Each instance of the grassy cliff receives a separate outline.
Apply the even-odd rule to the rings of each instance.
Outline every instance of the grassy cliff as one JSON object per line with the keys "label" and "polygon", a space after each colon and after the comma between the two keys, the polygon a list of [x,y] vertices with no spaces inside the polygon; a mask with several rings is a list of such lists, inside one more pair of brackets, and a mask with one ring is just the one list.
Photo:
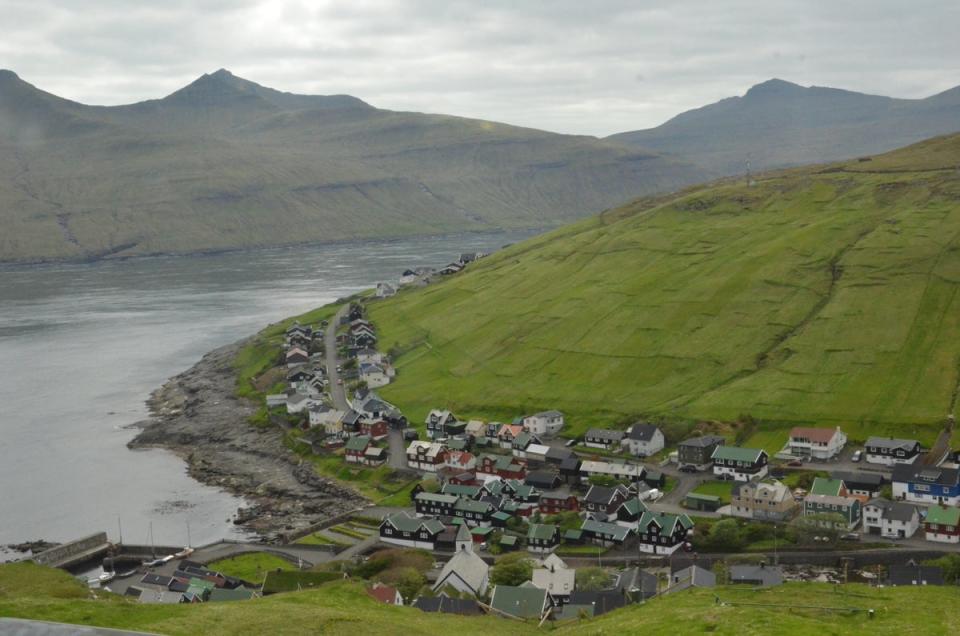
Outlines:
{"label": "grassy cliff", "polygon": [[656,199],[644,199],[504,250],[448,280],[370,306],[382,347],[398,351],[398,378],[381,393],[419,421],[430,407],[448,406],[465,415],[504,417],[538,409],[558,408],[568,413],[574,430],[646,416],[675,421],[734,420],[747,414],[761,421],[760,432],[799,423],[844,426],[854,440],[878,432],[933,439],[947,414],[956,412],[960,328],[960,135],[936,139],[870,159],[760,175],[751,188],[741,180],[721,181]]}

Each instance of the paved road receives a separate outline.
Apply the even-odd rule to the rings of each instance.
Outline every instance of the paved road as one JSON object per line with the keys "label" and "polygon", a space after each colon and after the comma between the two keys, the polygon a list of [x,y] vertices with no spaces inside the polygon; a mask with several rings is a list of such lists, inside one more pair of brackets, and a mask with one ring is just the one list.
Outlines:
{"label": "paved road", "polygon": [[341,318],[349,311],[349,304],[344,304],[333,317],[330,321],[324,335],[325,354],[330,393],[334,408],[345,412],[350,409],[344,388],[340,383],[340,377],[337,369],[338,365],[336,335]]}
{"label": "paved road", "polygon": [[389,464],[391,468],[399,470],[407,469],[408,467],[405,442],[403,438],[403,434],[401,430],[391,428],[388,435],[389,447]]}

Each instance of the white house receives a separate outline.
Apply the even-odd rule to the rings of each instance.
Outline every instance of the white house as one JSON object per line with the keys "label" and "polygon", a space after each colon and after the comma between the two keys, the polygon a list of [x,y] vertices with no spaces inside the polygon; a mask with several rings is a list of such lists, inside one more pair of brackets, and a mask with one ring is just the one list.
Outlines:
{"label": "white house", "polygon": [[793,456],[816,460],[826,460],[837,456],[843,449],[847,441],[847,437],[839,427],[834,428],[794,427],[790,432],[786,450]]}
{"label": "white house", "polygon": [[378,364],[368,363],[361,363],[359,366],[359,379],[367,384],[368,388],[377,388],[385,385],[390,382],[390,377],[387,370],[382,366]]}
{"label": "white house", "polygon": [[564,416],[562,412],[555,410],[550,410],[523,417],[522,424],[525,431],[537,436],[550,436],[555,435],[564,427]]}
{"label": "white house", "polygon": [[484,437],[487,431],[487,424],[480,420],[469,420],[466,425],[465,429],[465,433],[475,438]]}
{"label": "white house", "polygon": [[302,412],[315,402],[305,395],[297,393],[294,394],[287,397],[286,404],[287,412],[290,414],[294,414]]}
{"label": "white house", "polygon": [[878,535],[883,537],[899,539],[912,537],[920,527],[920,516],[916,506],[901,502],[893,502],[883,499],[873,499],[864,506],[862,520],[864,531],[869,534]]}
{"label": "white house", "polygon": [[637,457],[647,457],[655,454],[664,448],[665,440],[662,431],[654,425],[636,423],[628,430],[625,438],[623,439],[622,444],[631,454]]}
{"label": "white house", "polygon": [[618,480],[628,480],[631,482],[635,482],[643,478],[645,470],[641,464],[619,463],[587,460],[582,462],[580,468],[580,472],[582,480],[587,481],[591,476],[600,475],[605,475],[610,476]]}
{"label": "white house", "polygon": [[322,426],[327,434],[338,434],[342,429],[342,419],[345,413],[324,404],[313,404],[306,410],[308,411],[309,423],[311,427]]}
{"label": "white house", "polygon": [[914,440],[879,437],[869,437],[864,446],[865,462],[884,465],[911,464],[919,457],[921,450],[919,442]]}
{"label": "white house", "polygon": [[381,364],[384,360],[384,355],[375,349],[366,348],[356,351],[356,357],[358,364],[370,363],[373,364]]}
{"label": "white house", "polygon": [[722,445],[716,447],[712,455],[714,474],[721,479],[732,479],[738,481],[749,481],[753,479],[760,479],[766,476],[768,472],[768,455],[763,449],[746,448]]}
{"label": "white house", "polygon": [[552,554],[547,557],[533,570],[531,580],[534,587],[545,590],[555,602],[561,602],[567,600],[575,589],[575,576],[576,570],[568,567],[566,563],[558,556]]}

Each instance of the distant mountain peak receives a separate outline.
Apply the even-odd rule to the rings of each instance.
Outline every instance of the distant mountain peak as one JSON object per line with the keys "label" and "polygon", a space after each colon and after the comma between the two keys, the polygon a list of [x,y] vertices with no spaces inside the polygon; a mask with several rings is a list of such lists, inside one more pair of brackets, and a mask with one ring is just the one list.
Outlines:
{"label": "distant mountain peak", "polygon": [[805,90],[803,86],[777,78],[774,78],[755,85],[748,90],[744,97],[754,97],[777,96],[796,94]]}
{"label": "distant mountain peak", "polygon": [[0,80],[8,81],[11,80],[20,80],[19,76],[11,70],[5,69],[0,69]]}

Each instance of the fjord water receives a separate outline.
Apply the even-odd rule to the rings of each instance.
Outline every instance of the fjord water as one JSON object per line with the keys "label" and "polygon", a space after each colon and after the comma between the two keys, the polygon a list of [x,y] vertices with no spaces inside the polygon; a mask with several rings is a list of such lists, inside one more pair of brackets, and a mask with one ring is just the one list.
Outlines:
{"label": "fjord water", "polygon": [[181,459],[164,450],[128,450],[126,444],[137,433],[128,426],[147,416],[144,400],[169,377],[188,368],[207,351],[251,334],[267,324],[329,302],[385,280],[395,280],[406,267],[446,264],[460,252],[490,251],[529,236],[532,232],[474,234],[265,250],[190,257],[167,257],[96,263],[5,267],[0,270],[0,441],[0,544],[39,539],[65,541],[104,529],[116,541],[120,525],[126,542],[145,543],[151,527],[157,544],[186,544],[188,522],[193,545],[238,534],[229,519],[244,502],[226,493],[191,480]]}

